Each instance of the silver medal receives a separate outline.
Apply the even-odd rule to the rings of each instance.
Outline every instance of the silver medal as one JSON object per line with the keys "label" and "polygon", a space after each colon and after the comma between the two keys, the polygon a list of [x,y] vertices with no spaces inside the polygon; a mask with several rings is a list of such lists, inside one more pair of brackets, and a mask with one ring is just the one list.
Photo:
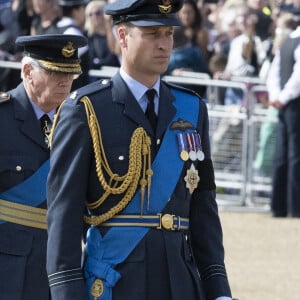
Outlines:
{"label": "silver medal", "polygon": [[197,158],[199,161],[203,161],[205,157],[204,153],[202,152],[204,151],[198,150],[197,153]]}
{"label": "silver medal", "polygon": [[195,161],[197,159],[197,155],[195,151],[193,150],[192,149],[189,153],[189,158],[193,161]]}

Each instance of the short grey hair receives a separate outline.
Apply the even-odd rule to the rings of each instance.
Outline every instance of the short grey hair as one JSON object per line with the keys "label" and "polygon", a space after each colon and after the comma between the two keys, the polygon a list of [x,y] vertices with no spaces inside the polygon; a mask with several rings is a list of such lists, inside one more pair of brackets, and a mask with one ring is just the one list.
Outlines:
{"label": "short grey hair", "polygon": [[36,60],[33,58],[29,56],[24,56],[21,61],[21,79],[24,79],[23,69],[24,65],[31,64],[29,65],[33,64],[37,65]]}

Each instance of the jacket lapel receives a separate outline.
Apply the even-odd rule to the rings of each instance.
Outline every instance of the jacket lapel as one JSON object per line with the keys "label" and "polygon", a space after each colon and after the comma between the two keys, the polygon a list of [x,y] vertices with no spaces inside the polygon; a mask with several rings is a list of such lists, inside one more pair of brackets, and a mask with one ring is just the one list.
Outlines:
{"label": "jacket lapel", "polygon": [[161,139],[169,124],[176,113],[176,109],[172,102],[176,99],[175,98],[173,94],[172,94],[170,90],[164,83],[165,82],[161,82],[160,87],[160,96],[159,109],[158,116],[157,135],[157,139]]}
{"label": "jacket lapel", "polygon": [[15,118],[21,122],[21,132],[35,143],[39,145],[43,148],[48,149],[45,143],[43,135],[40,129],[40,123],[35,114],[24,88],[23,83],[21,83],[12,93],[15,103]]}
{"label": "jacket lapel", "polygon": [[[155,133],[154,133],[150,124],[141,108],[129,89],[126,84],[121,77],[118,72],[112,79],[114,87],[112,91],[113,102],[118,103],[124,105],[124,113],[127,117],[140,126],[142,126],[146,130],[148,134],[155,137]],[[156,138],[162,138],[163,135],[168,125],[172,119],[176,112],[173,102],[175,99],[174,95],[171,93],[169,88],[161,81],[160,92],[160,99],[158,117],[158,123],[157,127]]]}
{"label": "jacket lapel", "polygon": [[153,136],[154,134],[152,130],[151,126],[141,108],[133,95],[126,84],[121,77],[118,72],[112,79],[114,87],[112,90],[112,94],[113,102],[121,104],[124,106],[124,115],[125,115],[139,126],[144,127],[148,134]]}

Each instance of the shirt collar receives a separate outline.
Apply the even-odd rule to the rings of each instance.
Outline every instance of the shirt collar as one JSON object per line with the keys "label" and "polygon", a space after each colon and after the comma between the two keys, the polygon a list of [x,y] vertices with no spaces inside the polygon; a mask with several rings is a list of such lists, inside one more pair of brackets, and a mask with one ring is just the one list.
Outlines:
{"label": "shirt collar", "polygon": [[46,113],[39,108],[39,106],[30,99],[29,100],[32,106],[36,116],[38,120],[45,114],[47,114],[49,117],[51,121],[52,122],[53,122],[55,113],[56,113],[56,109],[54,109],[51,111],[47,113]]}
{"label": "shirt collar", "polygon": [[[139,103],[142,100],[145,93],[149,88],[144,85],[138,81],[134,79],[130,76],[121,68],[120,70],[120,74],[123,79],[124,80],[134,96]],[[160,78],[158,78],[158,79],[152,88],[155,89],[157,96],[159,99],[159,94]]]}

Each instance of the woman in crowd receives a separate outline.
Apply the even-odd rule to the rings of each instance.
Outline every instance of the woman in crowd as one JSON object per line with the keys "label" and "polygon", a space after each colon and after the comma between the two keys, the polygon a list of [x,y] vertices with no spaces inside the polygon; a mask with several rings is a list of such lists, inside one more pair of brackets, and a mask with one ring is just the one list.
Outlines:
{"label": "woman in crowd", "polygon": [[184,0],[183,5],[181,9],[178,13],[179,20],[184,28],[185,33],[189,40],[192,44],[199,47],[201,51],[205,58],[205,59],[209,59],[210,54],[208,50],[209,36],[209,30],[203,26],[203,17],[200,12],[195,1],[193,0]]}
{"label": "woman in crowd", "polygon": [[85,25],[85,33],[88,39],[89,47],[90,69],[98,69],[104,66],[114,66],[119,67],[119,62],[118,57],[111,51],[108,45],[107,37],[106,33],[104,16],[103,9],[104,5],[105,7],[106,2],[102,0],[94,0],[90,1],[86,7],[85,14],[86,18]]}

